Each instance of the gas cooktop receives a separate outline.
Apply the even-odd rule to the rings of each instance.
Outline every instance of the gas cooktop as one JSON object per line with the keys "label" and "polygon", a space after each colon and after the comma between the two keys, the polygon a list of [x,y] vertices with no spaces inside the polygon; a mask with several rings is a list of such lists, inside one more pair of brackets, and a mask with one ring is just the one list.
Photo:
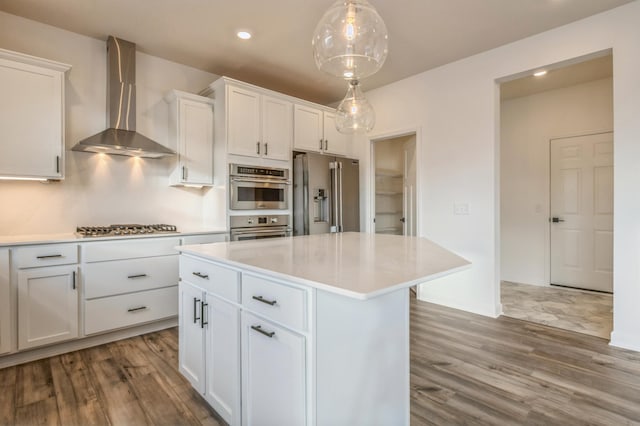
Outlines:
{"label": "gas cooktop", "polygon": [[93,226],[77,227],[76,234],[81,237],[104,237],[121,236],[134,235],[157,234],[174,233],[178,232],[176,225],[158,224],[147,225],[133,224],[116,224],[118,225],[100,226]]}

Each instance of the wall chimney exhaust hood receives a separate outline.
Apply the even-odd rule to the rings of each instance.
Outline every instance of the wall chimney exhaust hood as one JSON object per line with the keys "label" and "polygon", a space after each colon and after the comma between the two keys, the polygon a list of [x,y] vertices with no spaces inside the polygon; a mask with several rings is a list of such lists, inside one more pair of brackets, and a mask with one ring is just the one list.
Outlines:
{"label": "wall chimney exhaust hood", "polygon": [[135,54],[135,44],[109,35],[107,42],[107,120],[109,124],[109,128],[97,134],[84,139],[74,146],[71,150],[151,158],[160,158],[175,155],[175,152],[135,131],[136,127]]}

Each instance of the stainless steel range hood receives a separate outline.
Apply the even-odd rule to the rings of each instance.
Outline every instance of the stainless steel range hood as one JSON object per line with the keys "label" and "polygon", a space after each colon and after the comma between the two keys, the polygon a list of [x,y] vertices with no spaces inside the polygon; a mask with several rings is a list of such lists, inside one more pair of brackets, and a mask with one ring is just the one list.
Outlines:
{"label": "stainless steel range hood", "polygon": [[74,146],[71,150],[151,158],[158,158],[175,155],[175,152],[135,131],[136,127],[135,53],[136,55],[135,44],[109,35],[107,42],[107,120],[109,124],[109,128],[97,134],[84,139]]}

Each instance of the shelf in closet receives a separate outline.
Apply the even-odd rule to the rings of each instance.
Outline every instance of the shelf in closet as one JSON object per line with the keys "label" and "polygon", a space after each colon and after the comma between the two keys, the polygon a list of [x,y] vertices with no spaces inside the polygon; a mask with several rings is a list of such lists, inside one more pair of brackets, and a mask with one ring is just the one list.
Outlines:
{"label": "shelf in closet", "polygon": [[377,210],[376,215],[397,215],[402,214],[402,211],[378,211]]}
{"label": "shelf in closet", "polygon": [[376,191],[376,195],[387,196],[401,195],[404,193],[397,191]]}
{"label": "shelf in closet", "polygon": [[376,169],[375,173],[377,178],[378,177],[403,178],[403,174],[401,171],[390,169]]}

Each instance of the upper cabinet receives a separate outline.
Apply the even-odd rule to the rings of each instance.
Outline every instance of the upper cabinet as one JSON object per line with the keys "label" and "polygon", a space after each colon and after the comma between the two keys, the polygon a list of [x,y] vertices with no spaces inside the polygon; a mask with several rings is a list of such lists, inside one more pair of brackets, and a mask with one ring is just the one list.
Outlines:
{"label": "upper cabinet", "polygon": [[2,129],[2,139],[0,143],[0,177],[43,179],[62,179],[64,175],[64,148],[65,74],[72,66],[11,51],[0,49],[0,129]]}
{"label": "upper cabinet", "polygon": [[349,154],[349,136],[338,132],[335,123],[335,113],[331,112],[327,110],[307,105],[296,104],[294,115],[294,148],[307,151],[320,152],[331,154],[346,156]]}
{"label": "upper cabinet", "polygon": [[226,89],[227,125],[227,133],[228,153],[236,155],[267,158],[277,160],[289,160],[292,137],[292,103],[286,100],[264,94],[254,90],[229,84]]}
{"label": "upper cabinet", "polygon": [[165,98],[170,105],[169,130],[171,142],[175,147],[178,154],[178,158],[175,169],[171,175],[171,185],[190,185],[209,186],[213,185],[214,112],[212,99],[183,92],[174,89]]}

